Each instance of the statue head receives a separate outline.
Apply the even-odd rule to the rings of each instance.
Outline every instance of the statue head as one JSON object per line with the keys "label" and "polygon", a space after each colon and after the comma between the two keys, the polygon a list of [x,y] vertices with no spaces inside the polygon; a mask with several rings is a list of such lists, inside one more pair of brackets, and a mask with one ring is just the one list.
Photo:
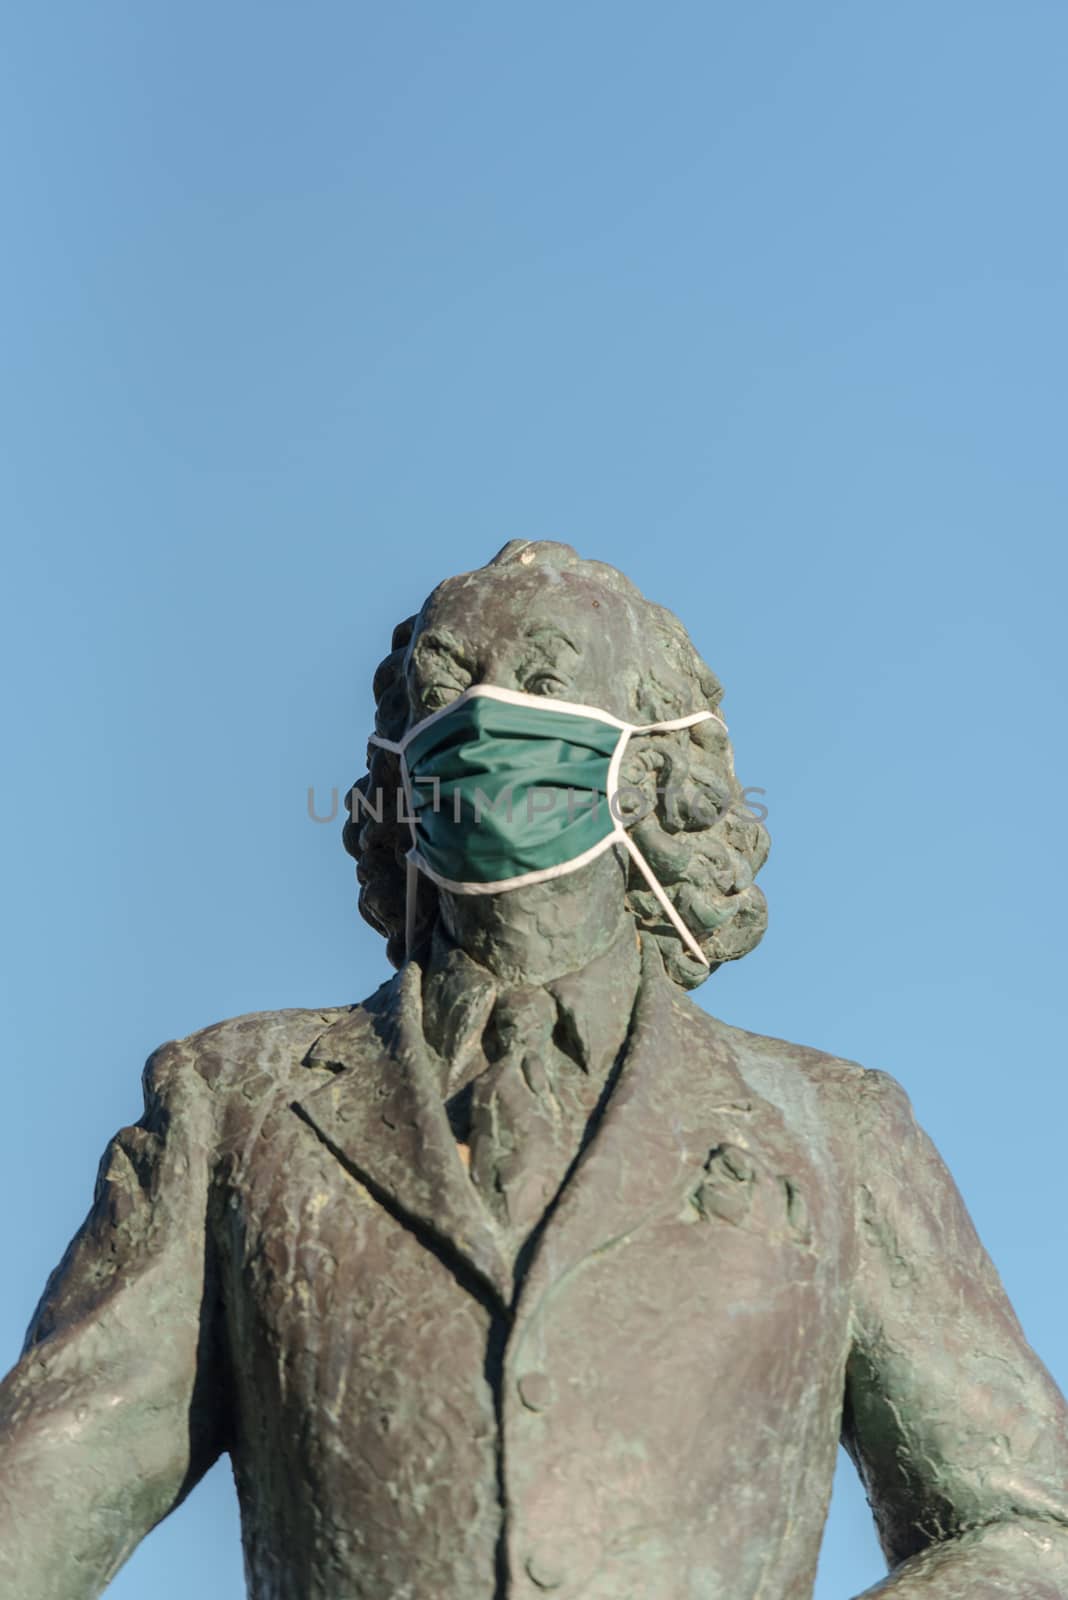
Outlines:
{"label": "statue head", "polygon": [[[565,543],[513,540],[484,567],[443,581],[418,612],[393,630],[392,649],[375,673],[376,734],[393,741],[477,683],[598,707],[631,724],[660,722],[719,707],[723,690],[674,615],[643,597],[624,575],[605,563],[583,560]],[[707,958],[707,967],[688,950],[629,855],[620,847],[554,881],[475,897],[455,896],[423,878],[419,884],[416,945],[427,937],[440,916],[462,944],[466,933],[518,915],[551,927],[579,897],[607,923],[626,915],[658,942],[667,972],[684,987],[694,987],[723,961],[740,958],[757,944],[766,926],[766,901],[753,879],[769,852],[769,835],[744,805],[725,726],[709,719],[688,729],[632,736],[625,753],[620,800],[633,838]],[[370,808],[361,802],[378,791],[394,796],[401,788],[398,756],[378,746],[369,746],[367,774],[349,792],[343,842],[357,862],[361,914],[386,937],[390,961],[400,966],[405,954],[405,859],[411,831],[393,806]]]}

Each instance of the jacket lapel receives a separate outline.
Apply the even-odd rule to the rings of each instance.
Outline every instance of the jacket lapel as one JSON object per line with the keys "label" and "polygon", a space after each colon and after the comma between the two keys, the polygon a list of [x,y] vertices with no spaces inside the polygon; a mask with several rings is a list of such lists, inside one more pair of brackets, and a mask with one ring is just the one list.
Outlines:
{"label": "jacket lapel", "polygon": [[781,1146],[786,1138],[780,1113],[746,1084],[726,1042],[710,1018],[679,993],[664,972],[656,943],[643,937],[642,980],[621,1072],[597,1131],[561,1193],[545,1225],[522,1287],[523,1304],[528,1307],[554,1282],[584,1258],[635,1231],[647,1218],[681,1207],[700,1184],[710,1153],[724,1146]]}
{"label": "jacket lapel", "polygon": [[355,1008],[319,1038],[306,1060],[307,1067],[330,1069],[332,1077],[296,1098],[292,1107],[357,1178],[392,1212],[442,1250],[448,1265],[470,1268],[506,1305],[511,1299],[511,1272],[500,1249],[492,1219],[481,1203],[460,1158],[442,1100],[439,1069],[424,1040],[421,1017],[421,967],[412,960],[385,989],[383,999]]}
{"label": "jacket lapel", "polygon": [[[586,1256],[637,1229],[648,1218],[683,1204],[700,1183],[711,1153],[723,1147],[761,1148],[780,1165],[789,1142],[780,1112],[747,1085],[721,1032],[666,976],[655,941],[642,938],[642,979],[621,1070],[597,1129],[534,1238],[522,1276],[521,1298],[528,1307],[548,1286]],[[413,960],[370,1003],[354,1009],[321,1036],[305,1060],[309,1068],[328,1069],[331,1075],[294,1100],[293,1108],[357,1179],[405,1224],[412,1227],[455,1268],[472,1271],[505,1307],[513,1302],[513,1263],[459,1156],[442,1100],[440,1066],[425,1042],[422,1024],[422,968]]]}

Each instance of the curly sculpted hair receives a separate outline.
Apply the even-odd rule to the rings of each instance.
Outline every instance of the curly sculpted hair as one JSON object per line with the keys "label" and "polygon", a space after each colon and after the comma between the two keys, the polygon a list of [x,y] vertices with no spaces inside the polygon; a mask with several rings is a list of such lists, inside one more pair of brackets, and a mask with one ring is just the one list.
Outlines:
{"label": "curly sculpted hair", "polygon": [[[753,879],[767,857],[771,839],[745,805],[725,727],[711,719],[686,730],[632,737],[625,754],[620,801],[630,833],[710,963],[706,968],[688,950],[628,854],[627,902],[638,927],[656,939],[668,974],[685,989],[696,987],[721,963],[746,955],[760,941],[766,926],[766,901]],[[645,599],[623,574],[606,564],[583,560],[566,544],[513,540],[487,565],[497,567],[536,554],[539,564],[583,572],[624,599],[635,611],[649,650],[637,708],[643,722],[670,720],[701,709],[718,710],[722,685],[699,656],[681,622],[669,611]],[[359,797],[396,792],[401,782],[397,756],[369,744],[368,771],[347,794],[343,843],[356,862],[361,915],[386,938],[389,961],[399,967],[405,958],[405,855],[411,841],[408,826],[380,806],[381,821]],[[412,716],[404,669],[419,617],[413,614],[394,627],[390,652],[374,673],[375,733],[396,742],[402,737]],[[438,915],[438,888],[429,879],[420,879],[416,944],[428,936]]]}

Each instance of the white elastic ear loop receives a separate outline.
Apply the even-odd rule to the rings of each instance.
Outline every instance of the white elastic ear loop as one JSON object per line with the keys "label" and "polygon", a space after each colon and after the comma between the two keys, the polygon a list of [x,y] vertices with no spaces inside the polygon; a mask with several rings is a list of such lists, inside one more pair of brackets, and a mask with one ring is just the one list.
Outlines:
{"label": "white elastic ear loop", "polygon": [[404,750],[413,729],[400,743],[375,735],[370,735],[369,742],[398,755],[400,771],[412,844],[411,850],[406,858],[405,897],[405,960],[410,960],[414,949],[416,925],[419,869],[412,855],[417,846],[415,815],[412,799],[412,787]]}
{"label": "white elastic ear loop", "polygon": [[711,965],[700,946],[682,919],[638,847],[627,832],[623,830],[620,837],[643,876],[671,922],[696,959],[707,968]]}
{"label": "white elastic ear loop", "polygon": [[635,734],[659,731],[672,731],[694,726],[704,720],[716,720],[726,730],[726,724],[716,712],[706,711],[681,718],[629,728],[622,737],[610,763],[608,787],[610,792],[608,797],[618,841],[625,846],[670,921],[690,951],[701,964],[707,967],[711,965],[696,939],[681,917],[635,842],[631,837],[613,805],[619,791],[619,780],[624,752],[631,737]]}

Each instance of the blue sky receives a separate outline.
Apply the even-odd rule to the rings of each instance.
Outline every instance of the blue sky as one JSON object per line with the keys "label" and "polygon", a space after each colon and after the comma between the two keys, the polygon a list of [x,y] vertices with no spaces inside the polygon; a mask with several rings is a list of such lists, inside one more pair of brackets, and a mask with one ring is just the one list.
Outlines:
{"label": "blue sky", "polygon": [[[702,1002],[732,1022],[841,1053],[898,1075],[951,1166],[1038,1352],[1066,1384],[1063,1236],[1064,834],[1065,316],[1065,9],[1050,3],[750,4],[249,4],[100,3],[12,11],[0,60],[0,161],[6,197],[0,511],[4,532],[4,949],[0,1366],[14,1359],[36,1295],[88,1206],[97,1159],[114,1129],[139,1115],[139,1066],[154,1045],[232,1013],[359,999],[385,975],[380,941],[357,917],[351,861],[305,806],[361,771],[372,672],[391,630],[443,575],[482,563],[509,537],[561,538],[619,567],[681,617],[722,679],[742,782],[766,788],[774,850],[764,876],[772,922],[761,949],[705,986]],[[238,1600],[243,1592],[233,1492],[224,1463],[132,1559],[110,1594]],[[817,1600],[846,1600],[883,1571],[859,1489],[843,1474],[832,1511]]]}

